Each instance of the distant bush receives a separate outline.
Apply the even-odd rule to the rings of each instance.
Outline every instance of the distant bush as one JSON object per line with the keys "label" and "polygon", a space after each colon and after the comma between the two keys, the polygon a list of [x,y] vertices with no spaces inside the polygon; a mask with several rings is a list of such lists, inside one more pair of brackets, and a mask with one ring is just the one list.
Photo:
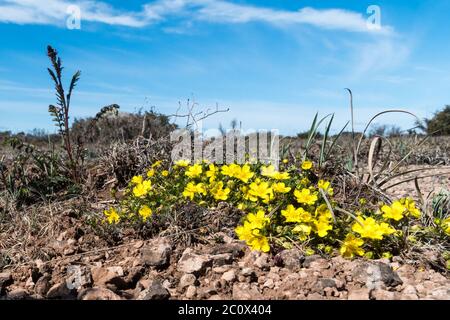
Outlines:
{"label": "distant bush", "polygon": [[402,132],[401,128],[395,125],[383,125],[375,124],[371,129],[369,133],[369,137],[377,136],[388,137],[396,137],[401,136]]}
{"label": "distant bush", "polygon": [[426,124],[426,129],[427,133],[431,134],[442,135],[450,135],[450,105],[447,105],[443,110],[436,113],[435,114],[432,119],[427,119],[425,120]]}
{"label": "distant bush", "polygon": [[132,140],[140,136],[147,138],[157,139],[167,135],[177,127],[169,122],[169,117],[150,111],[134,113],[119,113],[117,109],[121,108],[117,105],[112,105],[104,108],[96,116],[83,119],[75,119],[72,128],[73,133],[75,137],[79,137],[84,139],[85,143],[92,144],[108,145],[114,142],[120,141],[124,142]]}

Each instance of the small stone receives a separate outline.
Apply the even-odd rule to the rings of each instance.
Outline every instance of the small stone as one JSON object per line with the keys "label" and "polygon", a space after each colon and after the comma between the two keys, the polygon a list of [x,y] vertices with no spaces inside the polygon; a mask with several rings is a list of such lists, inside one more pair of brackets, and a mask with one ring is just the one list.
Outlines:
{"label": "small stone", "polygon": [[72,255],[76,252],[76,248],[74,246],[70,246],[66,248],[63,251],[63,255],[67,256]]}
{"label": "small stone", "polygon": [[304,259],[302,265],[305,268],[310,268],[312,262],[316,261],[317,260],[322,259],[321,256],[317,255],[311,255],[304,257]]}
{"label": "small stone", "polygon": [[177,267],[177,271],[185,273],[192,273],[196,275],[201,275],[205,271],[207,267],[212,265],[212,260],[209,255],[200,255],[193,253],[187,248],[178,262]]}
{"label": "small stone", "polygon": [[197,280],[195,276],[192,274],[184,274],[180,279],[179,283],[179,287],[182,289],[184,288],[195,284]]}
{"label": "small stone", "polygon": [[322,288],[336,288],[336,281],[333,279],[327,278],[323,278],[319,280],[320,283]]}
{"label": "small stone", "polygon": [[90,286],[92,283],[92,279],[91,274],[88,268],[84,266],[75,265],[71,265],[67,267],[67,272],[69,275],[66,279],[66,284],[69,289],[74,289],[79,290],[84,287]]}
{"label": "small stone", "polygon": [[293,270],[297,268],[301,268],[302,262],[305,258],[303,254],[297,249],[293,249],[289,250],[284,250],[277,254],[276,258],[280,259],[281,265],[290,270]]}
{"label": "small stone", "polygon": [[191,286],[188,287],[185,294],[186,298],[190,299],[194,298],[197,292],[197,288],[196,287],[191,285]]}
{"label": "small stone", "polygon": [[160,268],[167,266],[169,264],[170,256],[172,252],[172,247],[169,242],[165,238],[161,238],[156,240],[145,246],[141,250],[141,259],[143,263],[149,266],[152,266]]}
{"label": "small stone", "polygon": [[232,243],[227,243],[218,245],[213,248],[209,252],[210,254],[215,255],[219,254],[230,253],[235,258],[241,257],[244,255],[247,245],[246,247],[245,243],[239,242],[236,242]]}
{"label": "small stone", "polygon": [[279,274],[276,272],[274,272],[270,271],[267,275],[266,277],[273,280],[274,281],[280,281],[280,279],[281,279]]}
{"label": "small stone", "polygon": [[65,282],[61,282],[54,285],[48,290],[47,295],[46,295],[48,299],[57,299],[55,298],[66,299],[71,298],[71,291],[67,286]]}
{"label": "small stone", "polygon": [[[415,294],[402,294],[400,297],[401,300],[419,300],[419,297]],[[446,299],[448,299],[447,297]]]}
{"label": "small stone", "polygon": [[7,287],[13,283],[13,281],[11,273],[7,272],[3,272],[1,273],[0,274],[0,294],[2,294]]}
{"label": "small stone", "polygon": [[121,297],[116,294],[112,291],[108,289],[104,288],[89,288],[80,292],[78,296],[78,300],[122,300]]}
{"label": "small stone", "polygon": [[261,254],[261,256],[257,257],[254,262],[254,266],[255,266],[262,270],[269,270],[270,268],[269,259],[267,254]]}
{"label": "small stone", "polygon": [[322,300],[325,298],[322,295],[316,292],[315,292],[308,294],[309,295],[305,298],[308,300]]}
{"label": "small stone", "polygon": [[397,273],[388,265],[384,263],[380,262],[369,263],[363,262],[355,267],[352,271],[353,280],[360,283],[372,288],[378,288],[379,284],[383,284],[389,287],[394,287],[399,285],[403,283]]}
{"label": "small stone", "polygon": [[233,267],[229,265],[225,265],[220,267],[215,267],[211,270],[215,273],[216,273],[220,274],[225,272],[229,270],[231,270],[229,269]]}
{"label": "small stone", "polygon": [[348,300],[369,300],[369,289],[365,288],[360,288],[362,289],[354,289],[348,292]]}
{"label": "small stone", "polygon": [[251,276],[253,273],[254,275],[254,273],[253,269],[249,268],[244,268],[241,270],[241,274],[244,276]]}
{"label": "small stone", "polygon": [[30,290],[32,290],[35,285],[34,281],[33,283],[33,278],[30,276],[27,280],[25,284],[25,287]]}
{"label": "small stone", "polygon": [[7,299],[12,300],[21,300],[26,299],[29,295],[28,291],[24,289],[18,288],[11,291],[7,294]]}
{"label": "small stone", "polygon": [[221,253],[223,254],[219,254],[211,256],[211,258],[213,261],[213,266],[218,267],[226,265],[232,264],[233,260],[233,257],[231,253]]}
{"label": "small stone", "polygon": [[120,266],[110,266],[112,267],[107,267],[107,270],[118,275],[119,276],[124,276],[124,272],[122,267]]}
{"label": "small stone", "polygon": [[396,297],[395,292],[393,292],[381,289],[374,289],[376,290],[372,290],[370,294],[370,298],[376,300],[394,300]]}
{"label": "small stone", "polygon": [[327,260],[323,258],[319,258],[312,261],[308,264],[309,266],[309,268],[316,270],[324,270],[330,268],[330,264]]}
{"label": "small stone", "polygon": [[235,300],[262,300],[263,298],[262,294],[260,293],[256,287],[247,283],[235,283],[233,286],[232,295],[232,299]]}
{"label": "small stone", "polygon": [[169,298],[170,294],[168,290],[162,286],[162,284],[158,281],[153,281],[152,285],[147,289],[141,292],[138,299],[143,300],[165,300]]}
{"label": "small stone", "polygon": [[408,294],[417,295],[417,291],[415,287],[411,285],[407,285],[402,291],[403,294]]}
{"label": "small stone", "polygon": [[46,295],[50,288],[50,282],[51,278],[49,275],[45,275],[41,277],[37,280],[37,281],[34,288],[35,293],[44,296]]}
{"label": "small stone", "polygon": [[217,289],[214,287],[216,286],[206,286],[208,287],[197,288],[197,295],[199,299],[206,299],[213,295],[217,294]]}
{"label": "small stone", "polygon": [[271,279],[269,279],[265,281],[263,285],[263,288],[266,288],[273,289],[275,285],[273,280]]}
{"label": "small stone", "polygon": [[236,280],[236,274],[235,270],[229,270],[222,275],[221,279],[225,280],[227,282],[232,282]]}
{"label": "small stone", "polygon": [[127,284],[123,278],[122,279],[123,273],[123,269],[120,267],[111,267],[107,268],[99,267],[92,267],[91,272],[93,281],[96,286],[105,286],[114,291],[116,290],[127,289]]}

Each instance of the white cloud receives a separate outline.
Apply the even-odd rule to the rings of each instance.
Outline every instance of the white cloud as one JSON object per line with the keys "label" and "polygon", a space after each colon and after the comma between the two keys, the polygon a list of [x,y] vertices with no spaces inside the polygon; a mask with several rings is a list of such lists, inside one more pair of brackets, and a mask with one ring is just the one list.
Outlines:
{"label": "white cloud", "polygon": [[81,8],[82,21],[97,22],[112,25],[118,25],[130,27],[143,27],[157,22],[166,20],[174,16],[190,21],[204,21],[212,23],[226,23],[239,24],[253,22],[264,22],[275,26],[298,25],[308,25],[320,28],[356,32],[389,34],[393,29],[387,26],[378,29],[371,29],[367,27],[365,16],[361,13],[340,9],[326,9],[320,10],[308,7],[303,8],[297,11],[279,10],[271,8],[240,4],[222,0],[159,0],[145,4],[140,12],[120,11],[101,1],[85,0],[76,1],[60,0],[45,0],[41,1],[27,0],[0,0],[0,23],[35,24],[42,24],[63,25],[67,16],[66,11],[69,5],[77,5]]}
{"label": "white cloud", "polygon": [[141,14],[135,13],[122,13],[116,10],[109,5],[98,1],[77,1],[55,0],[0,0],[0,23],[33,24],[64,25],[68,16],[67,11],[70,5],[78,5],[81,10],[81,15],[82,21],[97,22],[112,25],[118,25],[132,27],[143,27],[148,23],[142,19]]}
{"label": "white cloud", "polygon": [[390,70],[399,66],[404,63],[410,55],[411,49],[410,45],[398,39],[387,38],[385,39],[378,39],[361,45],[361,43],[356,43],[352,45],[354,54],[355,65],[352,72],[354,77],[359,77],[376,72]]}

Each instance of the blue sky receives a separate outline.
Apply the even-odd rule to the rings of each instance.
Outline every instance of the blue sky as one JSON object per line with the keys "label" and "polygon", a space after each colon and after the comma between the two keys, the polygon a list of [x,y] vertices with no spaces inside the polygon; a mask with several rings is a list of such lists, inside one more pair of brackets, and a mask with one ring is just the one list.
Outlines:
{"label": "blue sky", "polygon": [[[216,128],[219,123],[228,124],[234,117],[241,121],[245,129],[279,129],[282,133],[291,134],[307,129],[315,113],[336,113],[335,131],[349,119],[347,86],[354,91],[356,123],[359,129],[377,112],[392,108],[410,110],[422,118],[450,103],[450,25],[448,21],[450,1],[446,0],[348,0],[342,1],[320,0],[219,0],[142,0],[136,1],[0,0],[0,130],[27,130],[43,128],[51,132],[55,131],[47,112],[48,105],[55,102],[51,81],[45,68],[49,65],[45,52],[47,43],[53,45],[62,56],[67,81],[73,72],[80,68],[82,76],[72,102],[72,116],[77,117],[93,116],[103,106],[117,102],[123,111],[154,108],[161,113],[175,114],[179,102],[193,97],[201,109],[215,106],[230,107],[230,112],[209,118],[203,125],[207,128]],[[67,29],[67,7],[77,4],[81,13],[81,29]],[[379,29],[367,28],[368,5],[378,5],[381,11],[381,25]],[[410,128],[414,118],[390,114],[378,121]]]}

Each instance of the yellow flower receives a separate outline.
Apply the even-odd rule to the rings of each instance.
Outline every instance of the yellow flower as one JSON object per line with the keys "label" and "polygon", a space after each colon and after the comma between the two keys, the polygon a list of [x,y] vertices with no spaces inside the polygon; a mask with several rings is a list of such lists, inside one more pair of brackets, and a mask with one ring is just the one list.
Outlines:
{"label": "yellow flower", "polygon": [[443,230],[446,234],[450,236],[450,217],[449,217],[445,219],[441,222],[441,226]]}
{"label": "yellow flower", "polygon": [[143,177],[139,175],[140,176],[134,176],[131,180],[132,183],[137,184],[141,184],[143,181]]}
{"label": "yellow flower", "polygon": [[234,176],[245,183],[247,183],[249,179],[251,179],[254,175],[253,171],[252,173],[250,167],[248,164],[246,164],[242,166],[242,168],[238,166],[235,171]]}
{"label": "yellow flower", "polygon": [[264,176],[269,177],[273,177],[277,171],[276,171],[274,166],[273,165],[269,165],[267,166],[262,166],[261,169],[261,175]]}
{"label": "yellow flower", "polygon": [[390,252],[383,252],[382,254],[382,258],[391,259],[393,256],[394,255]]}
{"label": "yellow flower", "polygon": [[360,223],[356,222],[352,225],[352,230],[357,233],[363,238],[367,238],[377,240],[382,240],[384,235],[388,235],[392,234],[397,231],[385,223],[378,224],[371,216],[365,219],[362,217],[357,218]]}
{"label": "yellow flower", "polygon": [[264,211],[260,210],[255,214],[251,213],[246,216],[247,220],[251,225],[254,229],[263,229],[266,224],[270,223],[270,218],[266,217]]}
{"label": "yellow flower", "polygon": [[195,178],[201,175],[202,173],[202,167],[200,164],[196,164],[194,165],[189,167],[185,173],[185,175],[189,177],[190,178]]}
{"label": "yellow flower", "polygon": [[398,201],[394,201],[391,206],[383,205],[381,209],[383,213],[383,217],[386,219],[392,219],[396,221],[399,221],[405,216],[403,215],[406,210],[405,206],[404,206]]}
{"label": "yellow flower", "polygon": [[365,242],[361,239],[357,238],[352,234],[348,234],[345,239],[339,251],[341,255],[345,258],[352,258],[356,255],[361,256],[363,256],[365,252],[361,247],[364,243]]}
{"label": "yellow flower", "polygon": [[160,166],[162,163],[162,162],[163,161],[160,160],[156,161],[156,162],[152,164],[152,168],[156,168]]}
{"label": "yellow flower", "polygon": [[206,175],[209,179],[210,183],[214,181],[216,177],[217,171],[218,173],[218,168],[213,164],[209,164],[209,169],[206,173]]}
{"label": "yellow flower", "polygon": [[273,198],[273,192],[272,188],[270,188],[268,183],[267,182],[263,182],[259,183],[254,182],[250,184],[248,193],[249,195],[249,199],[254,202],[255,202],[260,198],[267,202],[272,198]]}
{"label": "yellow flower", "polygon": [[285,217],[287,223],[288,222],[300,222],[297,212],[294,206],[289,204],[285,210],[281,210],[281,214]]}
{"label": "yellow flower", "polygon": [[243,225],[238,226],[235,230],[235,232],[239,239],[240,240],[248,241],[253,238],[253,234],[252,231],[253,229],[251,224],[247,221],[245,221]]}
{"label": "yellow flower", "polygon": [[310,226],[303,224],[299,224],[295,226],[292,231],[298,233],[299,233],[299,238],[301,241],[305,241],[310,234],[312,228]]}
{"label": "yellow flower", "polygon": [[221,169],[222,174],[226,176],[233,177],[235,177],[239,172],[240,171],[240,167],[238,165],[234,164],[229,164],[231,165],[223,165]]}
{"label": "yellow flower", "polygon": [[313,205],[318,199],[317,195],[311,193],[311,190],[305,188],[301,190],[302,191],[296,190],[294,191],[294,195],[297,199],[297,202],[302,204]]}
{"label": "yellow flower", "polygon": [[277,180],[286,180],[290,178],[290,174],[287,172],[276,172],[273,174],[273,178]]}
{"label": "yellow flower", "polygon": [[281,161],[285,164],[289,163],[288,162],[288,159],[284,159]]}
{"label": "yellow flower", "polygon": [[149,180],[145,180],[141,183],[136,185],[133,189],[133,193],[135,197],[142,197],[146,196],[151,189],[151,181]]}
{"label": "yellow flower", "polygon": [[153,169],[151,169],[147,171],[147,177],[153,177],[155,173],[155,170]]}
{"label": "yellow flower", "polygon": [[228,196],[229,192],[230,194],[230,189],[228,188],[223,189],[223,182],[221,181],[217,183],[211,188],[211,193],[213,196],[215,200],[227,200]]}
{"label": "yellow flower", "polygon": [[270,246],[267,237],[263,236],[258,236],[260,237],[254,237],[248,244],[252,249],[257,251],[268,252],[270,251]]}
{"label": "yellow flower", "polygon": [[186,167],[190,164],[190,160],[185,160],[181,159],[183,160],[179,160],[175,162],[175,165],[179,167]]}
{"label": "yellow flower", "polygon": [[306,171],[311,169],[313,167],[313,163],[310,161],[307,160],[303,161],[301,168]]}
{"label": "yellow flower", "polygon": [[297,223],[304,222],[308,222],[311,220],[311,216],[309,212],[305,211],[303,208],[299,208],[295,209],[293,205],[288,205],[286,209],[287,210],[281,210],[281,214],[286,218],[286,222],[292,222]]}
{"label": "yellow flower", "polygon": [[161,174],[163,177],[167,177],[169,175],[169,171],[165,170],[164,169],[161,173]]}
{"label": "yellow flower", "polygon": [[323,180],[319,180],[318,183],[318,188],[323,190],[329,194],[331,196],[332,196],[334,192],[333,188],[330,187],[331,183],[328,181]]}
{"label": "yellow flower", "polygon": [[108,209],[110,210],[106,210],[105,209],[104,214],[106,217],[107,222],[110,224],[115,224],[119,222],[120,221],[120,217],[116,210],[113,208]]}
{"label": "yellow flower", "polygon": [[319,219],[318,221],[314,221],[315,230],[318,236],[322,238],[323,237],[325,237],[328,233],[328,231],[332,230],[332,226],[327,220]]}
{"label": "yellow flower", "polygon": [[144,222],[152,215],[152,209],[145,205],[139,209],[139,214],[142,218]]}
{"label": "yellow flower", "polygon": [[245,221],[243,225],[236,227],[235,231],[239,239],[244,241],[254,250],[266,252],[270,251],[270,248],[268,240],[265,236],[260,234],[260,228],[266,223],[268,218],[264,218],[264,212],[260,211],[255,215],[251,214],[246,218],[251,220]]}
{"label": "yellow flower", "polygon": [[408,214],[412,215],[415,218],[420,218],[421,214],[421,211],[417,208],[415,203],[413,199],[409,198],[405,198],[404,200],[403,198],[404,205],[408,211]]}
{"label": "yellow flower", "polygon": [[206,195],[206,191],[204,188],[203,183],[193,184],[195,183],[189,182],[185,188],[183,192],[183,196],[192,200],[193,200],[196,193]]}
{"label": "yellow flower", "polygon": [[291,189],[290,187],[286,187],[284,182],[277,182],[279,183],[274,183],[272,186],[273,191],[279,193],[288,193]]}
{"label": "yellow flower", "polygon": [[315,211],[315,215],[319,220],[323,220],[324,221],[332,219],[333,217],[331,213],[326,204],[321,204],[321,205],[317,207]]}

